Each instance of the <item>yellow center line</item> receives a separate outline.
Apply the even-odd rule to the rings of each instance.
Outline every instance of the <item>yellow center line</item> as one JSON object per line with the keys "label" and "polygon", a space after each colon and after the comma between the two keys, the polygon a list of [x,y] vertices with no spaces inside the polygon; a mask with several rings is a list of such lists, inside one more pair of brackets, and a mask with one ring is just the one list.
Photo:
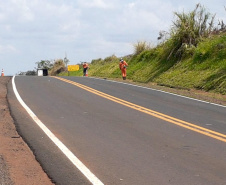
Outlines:
{"label": "yellow center line", "polygon": [[226,142],[226,135],[223,134],[215,131],[211,130],[205,128],[188,122],[172,117],[156,111],[137,105],[127,101],[121,99],[102,92],[89,87],[63,78],[57,77],[53,77],[60,80],[74,85],[92,93],[102,97],[120,104],[139,111],[150,115],[163,120],[174,124],[185,128],[202,134],[213,138],[221,141]]}

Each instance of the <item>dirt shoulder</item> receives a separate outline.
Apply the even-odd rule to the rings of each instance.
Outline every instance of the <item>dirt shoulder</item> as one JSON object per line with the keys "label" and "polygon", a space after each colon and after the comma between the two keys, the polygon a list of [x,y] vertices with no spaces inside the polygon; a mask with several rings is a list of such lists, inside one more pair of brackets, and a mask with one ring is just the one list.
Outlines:
{"label": "dirt shoulder", "polygon": [[5,185],[41,185],[39,184],[51,185],[53,184],[46,174],[44,172],[40,165],[36,160],[35,157],[30,149],[20,136],[18,134],[15,127],[14,122],[10,114],[7,98],[7,84],[11,78],[9,77],[0,77],[0,142],[0,184]]}

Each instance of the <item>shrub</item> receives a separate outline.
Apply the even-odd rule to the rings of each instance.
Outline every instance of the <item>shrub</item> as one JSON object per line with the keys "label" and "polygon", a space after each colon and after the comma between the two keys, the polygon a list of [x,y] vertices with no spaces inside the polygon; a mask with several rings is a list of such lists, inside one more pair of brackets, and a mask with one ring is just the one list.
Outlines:
{"label": "shrub", "polygon": [[51,76],[54,76],[61,73],[62,72],[66,71],[66,69],[64,61],[61,59],[57,60],[56,60],[54,64],[53,65],[53,66],[49,72]]}
{"label": "shrub", "polygon": [[149,44],[145,41],[139,41],[135,44],[134,45],[134,55],[137,55],[146,50],[152,49],[151,48],[150,44]]}
{"label": "shrub", "polygon": [[91,64],[95,64],[94,65],[99,63],[103,60],[100,58],[96,59],[93,59],[91,62]]}
{"label": "shrub", "polygon": [[181,59],[186,50],[193,47],[196,47],[199,42],[204,38],[207,38],[211,33],[213,29],[215,15],[211,17],[211,14],[208,12],[206,12],[205,8],[199,4],[197,4],[196,8],[192,11],[188,13],[180,13],[176,12],[174,13],[176,17],[176,21],[173,22],[173,24],[172,28],[170,32],[170,37],[166,42],[166,51],[167,59],[174,57],[177,59]]}

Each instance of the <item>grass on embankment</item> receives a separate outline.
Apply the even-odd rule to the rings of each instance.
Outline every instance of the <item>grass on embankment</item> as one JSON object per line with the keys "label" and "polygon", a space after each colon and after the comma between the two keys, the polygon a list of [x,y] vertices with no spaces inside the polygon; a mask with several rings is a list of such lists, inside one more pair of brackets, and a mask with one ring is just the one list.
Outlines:
{"label": "grass on embankment", "polygon": [[226,34],[218,35],[213,38],[207,39],[200,43],[197,48],[194,49],[194,53],[192,56],[184,58],[183,60],[173,65],[173,66],[153,80],[155,82],[163,84],[188,88],[192,88],[216,92],[222,94],[226,94]]}
{"label": "grass on embankment", "polygon": [[[168,60],[165,55],[164,44],[155,48],[144,51],[138,55],[134,55],[131,57],[123,57],[129,65],[127,72],[127,79],[130,79],[136,82],[143,82],[141,83],[154,82],[166,86],[183,88],[196,89],[200,89],[205,91],[209,91],[226,95],[226,33],[206,39],[199,43],[197,47],[187,48],[183,57],[179,60],[172,57]],[[113,55],[104,59],[93,60],[90,65],[89,76],[93,76],[107,78],[121,78],[121,73],[119,69],[119,59]],[[82,76],[82,68],[78,72],[70,72],[70,76]],[[68,75],[66,73],[60,75]]]}

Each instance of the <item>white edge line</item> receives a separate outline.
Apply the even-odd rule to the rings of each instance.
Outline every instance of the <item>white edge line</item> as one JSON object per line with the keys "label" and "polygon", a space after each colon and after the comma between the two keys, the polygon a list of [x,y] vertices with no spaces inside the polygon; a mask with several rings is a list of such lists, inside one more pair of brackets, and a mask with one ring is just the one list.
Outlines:
{"label": "white edge line", "polygon": [[13,76],[12,83],[14,92],[17,98],[20,103],[28,113],[31,117],[37,124],[46,134],[56,145],[65,155],[79,170],[83,173],[92,184],[97,185],[103,185],[103,183],[87,168],[72,152],[56,137],[41,121],[24,102],[20,96],[17,90],[15,83],[15,76]]}
{"label": "white edge line", "polygon": [[92,77],[88,77],[91,78],[101,80],[108,81],[116,83],[119,83],[131,86],[138,87],[151,90],[164,93],[167,94],[168,94],[184,98],[200,102],[208,104],[217,106],[226,108],[226,106],[218,104],[205,101],[193,98],[192,98],[185,96],[172,93],[161,90],[153,89],[154,88],[145,87],[137,85],[127,83],[121,82],[110,80],[98,78]]}

